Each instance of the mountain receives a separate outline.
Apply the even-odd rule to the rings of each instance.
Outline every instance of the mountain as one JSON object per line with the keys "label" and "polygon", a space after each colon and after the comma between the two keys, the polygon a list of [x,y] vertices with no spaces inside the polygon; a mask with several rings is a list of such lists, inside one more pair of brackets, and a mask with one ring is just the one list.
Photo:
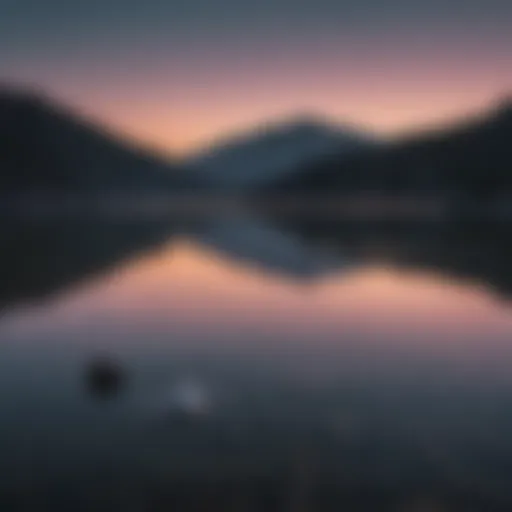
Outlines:
{"label": "mountain", "polygon": [[302,166],[269,187],[272,191],[300,193],[337,193],[370,192],[426,194],[446,194],[453,197],[478,198],[512,197],[512,102],[506,100],[490,112],[465,120],[445,129],[428,132],[348,157],[342,152],[320,159],[315,163]]}
{"label": "mountain", "polygon": [[220,143],[189,161],[189,166],[199,176],[199,180],[215,188],[244,190],[256,187],[266,186],[284,178],[289,178],[298,167],[330,154],[346,156],[374,145],[370,138],[354,131],[343,130],[319,120],[306,116],[283,123],[267,125],[251,132]]}
{"label": "mountain", "polygon": [[182,186],[184,181],[175,167],[137,147],[124,143],[92,123],[83,119],[70,110],[55,103],[39,93],[9,86],[0,86],[0,191],[78,191],[154,189],[170,188]]}

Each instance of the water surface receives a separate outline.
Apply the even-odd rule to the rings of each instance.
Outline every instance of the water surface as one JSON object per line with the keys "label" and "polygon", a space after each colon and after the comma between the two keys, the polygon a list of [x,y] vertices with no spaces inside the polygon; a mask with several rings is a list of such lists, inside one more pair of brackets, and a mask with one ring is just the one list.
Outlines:
{"label": "water surface", "polygon": [[[8,510],[29,510],[36,503],[53,510],[169,510],[225,509],[240,510],[392,510],[469,510],[469,504],[483,510],[507,510],[512,500],[509,484],[512,471],[512,335],[510,255],[506,226],[451,225],[435,222],[383,225],[317,220],[309,222],[242,214],[211,216],[191,221],[168,219],[155,222],[103,218],[4,222],[0,334],[0,499]],[[182,382],[194,382],[208,398],[209,412],[201,417],[178,416],[171,410],[173,391]],[[110,393],[100,394],[86,379],[88,365],[101,356],[122,367],[127,379]]]}

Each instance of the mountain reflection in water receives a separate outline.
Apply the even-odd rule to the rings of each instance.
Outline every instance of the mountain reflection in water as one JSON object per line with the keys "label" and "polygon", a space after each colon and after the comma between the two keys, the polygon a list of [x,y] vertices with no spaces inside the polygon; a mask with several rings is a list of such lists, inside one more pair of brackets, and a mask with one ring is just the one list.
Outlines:
{"label": "mountain reflection in water", "polygon": [[176,238],[193,240],[208,249],[245,266],[296,280],[308,280],[368,265],[388,265],[403,269],[427,270],[450,279],[479,283],[506,297],[512,292],[512,244],[508,242],[509,222],[466,223],[420,222],[354,222],[338,219],[266,218],[244,214],[234,216],[226,214],[196,218],[189,220],[161,219],[157,221],[98,217],[16,222],[3,219],[0,224],[2,248],[0,263],[1,280],[0,305],[5,308],[13,303],[49,295],[95,276],[116,271],[119,267],[140,255],[174,243]]}
{"label": "mountain reflection in water", "polygon": [[[428,222],[356,223],[335,219],[294,219],[243,211],[235,218],[221,213],[200,218],[172,217],[157,222],[99,218],[2,221],[0,356],[0,475],[0,510],[29,510],[34,502],[44,510],[360,510],[509,510],[512,502],[509,480],[512,457],[510,397],[512,393],[512,321],[505,301],[512,291],[508,225]],[[177,393],[190,381],[209,412],[176,422],[176,403],[190,403],[191,391]],[[100,407],[85,387],[90,391],[109,392]],[[118,386],[117,374],[126,377],[128,386]]]}

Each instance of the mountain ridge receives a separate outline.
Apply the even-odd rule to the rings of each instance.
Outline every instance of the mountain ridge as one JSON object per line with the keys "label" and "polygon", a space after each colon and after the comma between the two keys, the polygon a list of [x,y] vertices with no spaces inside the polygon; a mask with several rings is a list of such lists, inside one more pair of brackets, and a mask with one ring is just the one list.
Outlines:
{"label": "mountain ridge", "polygon": [[304,165],[291,176],[271,185],[265,192],[294,193],[347,193],[356,192],[449,194],[477,198],[508,194],[512,197],[512,111],[512,103],[507,99],[487,111],[454,123],[448,127],[413,135],[356,155],[333,154],[309,165]]}
{"label": "mountain ridge", "polygon": [[50,98],[43,93],[27,88],[3,84],[0,88],[0,188],[7,191],[24,190],[52,190],[89,192],[102,190],[143,188],[170,189],[181,186],[178,167],[134,145],[128,144],[105,129]]}
{"label": "mountain ridge", "polygon": [[419,133],[388,143],[354,129],[339,126],[315,115],[305,114],[267,123],[206,148],[187,160],[172,162],[126,142],[42,93],[28,88],[0,84],[0,189],[7,192],[18,191],[107,192],[132,191],[239,193],[248,194],[317,193],[342,194],[369,192],[408,194],[436,194],[488,199],[499,195],[512,197],[512,121],[512,100],[509,94],[491,109],[443,128]]}
{"label": "mountain ridge", "polygon": [[332,152],[342,152],[346,154],[365,149],[377,142],[355,130],[345,129],[316,116],[308,115],[300,115],[277,122],[267,123],[232,137],[227,137],[201,151],[188,161],[189,167],[204,181],[217,188],[225,187],[243,189],[262,186],[291,173],[304,161],[313,161]]}

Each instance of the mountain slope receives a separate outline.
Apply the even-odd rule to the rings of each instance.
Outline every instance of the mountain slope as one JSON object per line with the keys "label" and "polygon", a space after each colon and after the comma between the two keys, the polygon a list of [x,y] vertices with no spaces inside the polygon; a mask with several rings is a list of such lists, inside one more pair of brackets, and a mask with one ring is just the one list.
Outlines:
{"label": "mountain slope", "polygon": [[343,153],[333,154],[310,165],[304,165],[292,175],[285,177],[271,187],[274,191],[287,192],[350,192],[373,191],[392,193],[444,193],[467,196],[503,195],[512,193],[512,104],[504,101],[498,109],[484,115],[460,123],[451,128],[425,134],[347,158]]}
{"label": "mountain slope", "polygon": [[0,190],[71,190],[75,191],[171,187],[180,185],[179,173],[164,161],[124,143],[68,110],[33,92],[4,86],[0,90]]}
{"label": "mountain slope", "polygon": [[291,175],[300,166],[330,154],[347,155],[373,145],[369,138],[354,132],[344,131],[318,120],[305,117],[281,124],[270,125],[219,144],[190,161],[189,166],[193,169],[203,182],[208,183],[213,187],[239,189],[248,189],[267,185]]}

